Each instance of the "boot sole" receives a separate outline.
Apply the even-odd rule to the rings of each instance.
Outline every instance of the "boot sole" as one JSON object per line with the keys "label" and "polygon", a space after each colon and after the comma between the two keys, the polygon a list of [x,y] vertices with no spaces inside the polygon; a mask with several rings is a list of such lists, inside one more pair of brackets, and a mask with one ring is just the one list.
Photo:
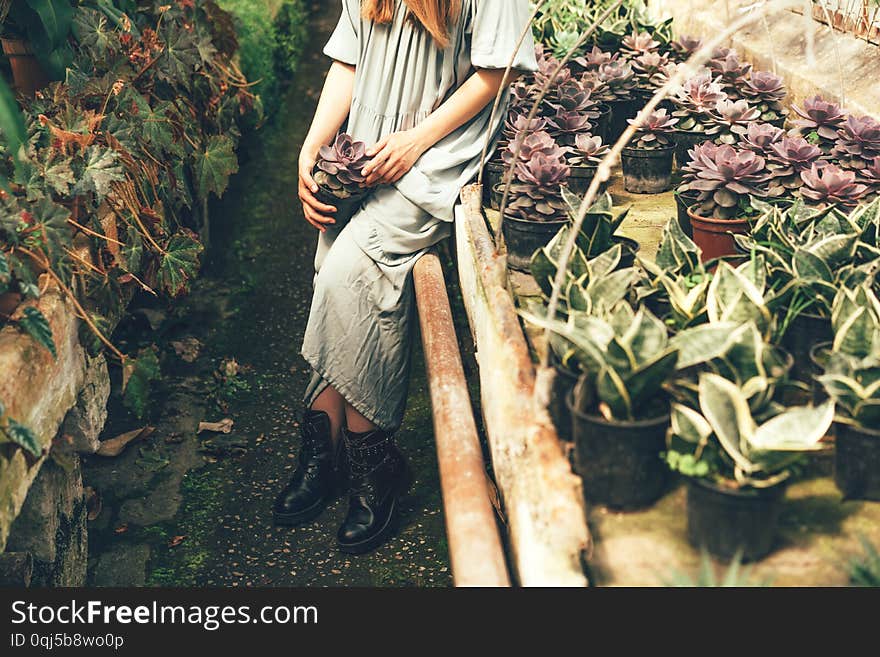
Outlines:
{"label": "boot sole", "polygon": [[340,551],[347,554],[358,555],[369,553],[381,546],[396,533],[399,516],[399,498],[407,493],[413,482],[412,471],[407,463],[396,491],[389,518],[379,531],[373,536],[360,542],[347,544],[337,541],[337,546]]}
{"label": "boot sole", "polygon": [[333,498],[328,498],[320,501],[311,507],[302,511],[294,513],[282,513],[277,511],[273,511],[273,521],[276,526],[299,526],[310,522],[320,516],[326,509]]}

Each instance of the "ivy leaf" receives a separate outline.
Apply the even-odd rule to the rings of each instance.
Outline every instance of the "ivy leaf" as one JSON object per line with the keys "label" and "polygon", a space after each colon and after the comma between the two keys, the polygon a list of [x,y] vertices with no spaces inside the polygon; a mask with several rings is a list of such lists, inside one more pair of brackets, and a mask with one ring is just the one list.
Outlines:
{"label": "ivy leaf", "polygon": [[207,63],[213,60],[217,54],[217,50],[214,46],[211,37],[207,35],[202,35],[195,44],[203,64]]}
{"label": "ivy leaf", "polygon": [[112,182],[122,181],[125,177],[123,170],[119,164],[116,153],[110,149],[93,146],[86,151],[86,164],[81,179],[74,190],[78,193],[93,191],[97,196],[99,201],[104,199],[110,191]]}
{"label": "ivy leaf", "polygon": [[92,58],[102,60],[106,57],[110,48],[114,41],[114,33],[112,27],[108,22],[106,16],[92,9],[83,7],[77,11],[73,21],[72,31],[80,47],[89,50]]}
{"label": "ivy leaf", "polygon": [[161,260],[158,272],[158,284],[174,298],[188,291],[190,280],[197,274],[200,264],[200,255],[204,249],[203,245],[198,241],[195,235],[188,231],[182,231],[172,237]]}
{"label": "ivy leaf", "polygon": [[195,169],[200,198],[206,199],[211,192],[220,197],[225,192],[230,176],[238,171],[238,161],[235,153],[233,140],[226,136],[212,136],[208,141],[205,151],[196,154]]}
{"label": "ivy leaf", "polygon": [[141,350],[136,358],[127,358],[123,365],[123,386],[124,394],[123,399],[124,403],[138,418],[142,418],[146,413],[149,400],[150,386],[151,382],[159,379],[161,373],[159,361],[154,348],[148,347]]}
{"label": "ivy leaf", "polygon": [[165,50],[157,64],[157,72],[160,79],[172,85],[179,84],[189,89],[191,85],[190,81],[193,76],[193,72],[201,69],[201,62],[194,35],[181,28],[173,27],[168,31]]}
{"label": "ivy leaf", "polygon": [[22,317],[17,320],[18,326],[38,343],[43,346],[52,354],[53,358],[57,358],[57,353],[51,328],[47,319],[40,310],[32,306],[29,306],[24,309]]}
{"label": "ivy leaf", "polygon": [[140,232],[130,224],[127,228],[127,237],[125,245],[121,249],[121,254],[123,261],[123,266],[126,271],[136,275],[140,275],[143,259],[143,239]]}
{"label": "ivy leaf", "polygon": [[8,418],[6,427],[2,429],[2,433],[5,437],[7,442],[11,442],[18,445],[34,458],[39,458],[42,454],[42,449],[36,437],[30,429],[19,423],[12,418]]}

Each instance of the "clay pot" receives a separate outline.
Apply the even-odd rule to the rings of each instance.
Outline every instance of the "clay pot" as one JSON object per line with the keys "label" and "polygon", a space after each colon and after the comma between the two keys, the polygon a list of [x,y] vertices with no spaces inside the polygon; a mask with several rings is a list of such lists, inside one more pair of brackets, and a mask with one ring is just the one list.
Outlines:
{"label": "clay pot", "polygon": [[750,230],[748,219],[724,219],[704,217],[695,212],[693,206],[687,210],[692,225],[693,241],[702,249],[702,261],[705,262],[722,257],[737,255],[738,252],[733,234],[748,234]]}
{"label": "clay pot", "polygon": [[13,78],[14,87],[17,92],[29,97],[33,97],[36,91],[40,90],[48,84],[48,76],[39,62],[27,41],[15,38],[3,37],[2,42],[3,51],[9,60]]}

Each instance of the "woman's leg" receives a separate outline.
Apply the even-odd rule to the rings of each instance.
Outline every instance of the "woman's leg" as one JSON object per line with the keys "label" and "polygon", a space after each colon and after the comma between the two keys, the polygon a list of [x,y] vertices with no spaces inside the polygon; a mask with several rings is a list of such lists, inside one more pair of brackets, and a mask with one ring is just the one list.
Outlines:
{"label": "woman's leg", "polygon": [[326,413],[329,417],[331,429],[331,438],[333,445],[336,445],[340,439],[342,427],[345,425],[348,406],[340,393],[334,388],[328,385],[315,399],[311,406],[312,411]]}
{"label": "woman's leg", "polygon": [[362,415],[351,405],[345,403],[345,416],[347,429],[352,432],[357,433],[366,433],[378,430],[379,428]]}

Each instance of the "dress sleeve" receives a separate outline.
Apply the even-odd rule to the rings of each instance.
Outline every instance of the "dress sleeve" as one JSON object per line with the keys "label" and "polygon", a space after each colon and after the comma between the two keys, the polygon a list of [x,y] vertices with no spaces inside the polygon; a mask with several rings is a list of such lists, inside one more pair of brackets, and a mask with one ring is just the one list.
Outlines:
{"label": "dress sleeve", "polygon": [[341,0],[342,12],[338,23],[323,51],[325,55],[333,59],[349,65],[356,65],[359,58],[359,38],[360,18],[358,9],[360,3],[347,0]]}
{"label": "dress sleeve", "polygon": [[[524,30],[529,21],[531,14],[529,0],[474,0],[473,10],[471,52],[471,60],[474,68],[490,68],[495,69],[506,68]],[[512,67],[526,71],[535,71],[537,67],[533,37],[530,30],[517,53]]]}

